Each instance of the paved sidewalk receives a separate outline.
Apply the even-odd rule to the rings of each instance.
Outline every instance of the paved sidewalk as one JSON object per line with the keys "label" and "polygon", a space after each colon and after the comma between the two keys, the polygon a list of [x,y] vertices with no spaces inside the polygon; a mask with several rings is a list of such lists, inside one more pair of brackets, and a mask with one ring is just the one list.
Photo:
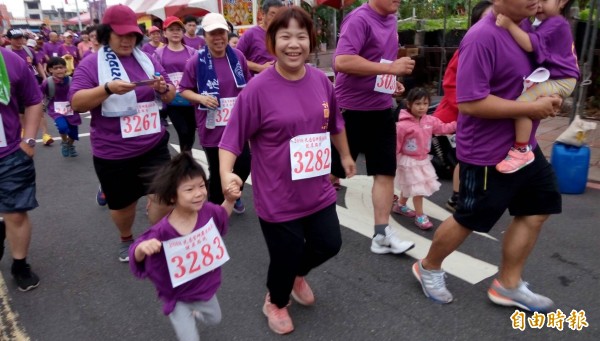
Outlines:
{"label": "paved sidewalk", "polygon": [[[539,144],[547,158],[550,158],[554,141],[561,133],[565,131],[569,124],[569,117],[557,117],[543,120],[537,131],[537,139]],[[587,142],[591,149],[590,170],[589,169],[588,181],[592,183],[591,186],[596,188],[596,185],[600,185],[600,122],[596,121],[591,121],[597,123],[598,127],[593,131],[590,132]]]}

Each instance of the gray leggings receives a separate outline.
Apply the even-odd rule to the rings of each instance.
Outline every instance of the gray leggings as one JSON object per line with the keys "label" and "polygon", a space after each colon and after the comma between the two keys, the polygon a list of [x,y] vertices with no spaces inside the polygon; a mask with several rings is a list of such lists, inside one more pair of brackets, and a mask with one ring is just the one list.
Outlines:
{"label": "gray leggings", "polygon": [[169,314],[169,317],[179,341],[199,341],[200,338],[196,323],[196,319],[206,325],[217,325],[221,320],[221,311],[216,294],[209,301],[200,301],[189,303],[177,301],[174,311]]}

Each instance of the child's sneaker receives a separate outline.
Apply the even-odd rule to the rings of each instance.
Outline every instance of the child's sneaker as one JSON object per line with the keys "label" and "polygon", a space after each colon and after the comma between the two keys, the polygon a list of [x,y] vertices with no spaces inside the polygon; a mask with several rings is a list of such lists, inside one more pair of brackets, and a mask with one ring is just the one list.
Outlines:
{"label": "child's sneaker", "polygon": [[235,202],[233,207],[233,211],[238,214],[241,214],[245,212],[245,206],[240,197]]}
{"label": "child's sneaker", "polygon": [[396,202],[394,202],[392,209],[393,212],[407,217],[414,217],[416,216],[416,212],[405,205],[400,205]]}
{"label": "child's sneaker", "polygon": [[69,157],[70,153],[70,149],[68,143],[66,142],[61,142],[61,153],[63,157]]}
{"label": "child's sneaker", "polygon": [[76,157],[78,156],[78,152],[76,150],[74,145],[70,145],[69,148],[69,156],[72,157]]}
{"label": "child's sneaker", "polygon": [[96,201],[99,206],[105,206],[107,203],[106,198],[101,186],[99,186],[96,196]]}
{"label": "child's sneaker", "polygon": [[50,134],[43,134],[42,139],[44,145],[47,146],[51,145],[54,141]]}
{"label": "child's sneaker", "polygon": [[425,230],[431,229],[433,226],[433,225],[429,220],[428,216],[426,215],[420,215],[415,218],[415,225],[419,227],[420,229]]}
{"label": "child's sneaker", "polygon": [[534,161],[535,157],[533,153],[529,148],[526,152],[522,152],[514,148],[511,148],[504,160],[497,164],[496,168],[500,173],[509,174],[513,173],[528,165]]}
{"label": "child's sneaker", "polygon": [[268,324],[272,331],[276,333],[281,335],[291,333],[294,329],[294,327],[291,318],[288,313],[287,306],[282,308],[277,307],[276,305],[271,303],[269,294],[266,294],[265,301],[263,307],[263,311],[264,315],[268,318]]}
{"label": "child's sneaker", "polygon": [[39,286],[40,280],[38,276],[32,271],[30,265],[26,264],[24,268],[20,269],[11,269],[11,273],[17,284],[19,290],[25,292],[33,289]]}

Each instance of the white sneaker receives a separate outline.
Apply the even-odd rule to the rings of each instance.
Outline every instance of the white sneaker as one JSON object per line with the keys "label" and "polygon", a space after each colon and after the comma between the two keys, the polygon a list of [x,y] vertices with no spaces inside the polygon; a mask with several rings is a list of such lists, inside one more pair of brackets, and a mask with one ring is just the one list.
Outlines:
{"label": "white sneaker", "polygon": [[400,254],[406,252],[414,247],[414,242],[410,241],[405,241],[398,238],[395,234],[394,230],[388,225],[385,229],[385,235],[377,234],[373,237],[371,247],[371,252],[378,254],[384,254],[389,253]]}

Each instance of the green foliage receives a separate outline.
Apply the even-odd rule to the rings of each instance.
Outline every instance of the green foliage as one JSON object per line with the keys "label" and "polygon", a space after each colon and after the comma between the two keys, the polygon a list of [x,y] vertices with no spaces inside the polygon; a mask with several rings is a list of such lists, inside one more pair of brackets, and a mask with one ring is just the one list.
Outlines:
{"label": "green foliage", "polygon": [[[429,32],[429,31],[444,30],[444,19],[426,19],[424,20],[411,20],[401,21],[398,25],[398,31],[421,30]],[[446,19],[446,30],[467,30],[468,18],[465,16],[456,16],[454,17],[450,17]],[[419,24],[420,21],[423,24]]]}
{"label": "green foliage", "polygon": [[[583,21],[587,21],[589,17],[590,9],[588,8],[585,9],[580,11],[579,14],[579,20]],[[596,12],[595,14],[594,12],[594,19],[596,19],[598,17]]]}
{"label": "green foliage", "polygon": [[465,15],[465,10],[468,5],[469,0],[403,0],[400,7],[400,18],[406,18],[411,17],[414,9],[416,17],[420,19],[435,19],[444,17],[445,6],[447,5],[447,9],[446,12],[448,16],[457,15]]}

